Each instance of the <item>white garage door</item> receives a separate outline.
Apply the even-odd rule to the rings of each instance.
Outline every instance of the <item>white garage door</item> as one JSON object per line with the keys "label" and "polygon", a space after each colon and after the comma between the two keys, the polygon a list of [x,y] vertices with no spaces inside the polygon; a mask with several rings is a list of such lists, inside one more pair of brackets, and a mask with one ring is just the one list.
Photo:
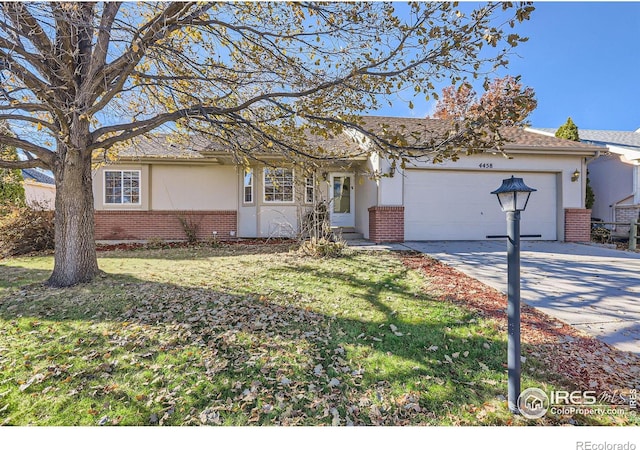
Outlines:
{"label": "white garage door", "polygon": [[542,235],[531,239],[557,240],[557,176],[552,173],[519,173],[434,170],[406,170],[404,195],[405,201],[405,240],[486,240],[487,236],[506,235],[506,214],[501,211],[496,196],[489,193],[499,187],[504,179],[512,175],[523,178],[527,185],[538,190],[532,193],[526,210],[521,214],[521,235]]}

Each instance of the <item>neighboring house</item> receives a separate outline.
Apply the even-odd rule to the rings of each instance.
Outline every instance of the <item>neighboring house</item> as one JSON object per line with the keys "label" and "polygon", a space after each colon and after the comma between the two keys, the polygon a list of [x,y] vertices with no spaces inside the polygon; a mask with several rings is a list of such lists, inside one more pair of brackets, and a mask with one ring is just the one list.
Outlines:
{"label": "neighboring house", "polygon": [[24,181],[25,198],[27,205],[44,209],[53,210],[55,206],[55,196],[56,190],[54,178],[42,172],[35,169],[23,169],[22,173]]}
{"label": "neighboring house", "polygon": [[[260,157],[271,164],[252,164],[248,170],[237,164],[230,153],[214,148],[202,139],[194,139],[187,145],[170,144],[165,137],[156,136],[122,152],[116,162],[99,167],[94,174],[96,236],[97,240],[144,239],[184,239],[185,235],[180,220],[198,224],[198,236],[205,239],[215,233],[218,239],[287,236],[295,234],[315,201],[328,202],[331,226],[358,233],[375,242],[414,240],[481,240],[506,234],[506,220],[492,191],[501,185],[503,179],[514,175],[535,188],[521,222],[521,234],[544,240],[589,240],[589,215],[585,209],[582,183],[571,180],[576,169],[585,174],[585,160],[597,154],[594,146],[545,136],[518,128],[504,131],[511,142],[504,148],[510,159],[497,152],[486,152],[436,164],[414,160],[404,169],[391,170],[390,162],[376,154],[366,157],[367,140],[358,133],[350,133],[323,143],[328,150],[357,149],[363,156],[327,165],[311,174],[304,173],[275,155],[264,154]],[[370,129],[383,122],[393,131],[407,133],[441,127],[443,122],[429,119],[368,117],[365,122]],[[368,175],[375,172],[390,175],[374,180]]]}
{"label": "neighboring house", "polygon": [[[579,129],[579,136],[582,142],[596,145],[602,147],[597,158],[588,161],[588,168],[590,184],[594,192],[595,201],[592,210],[592,217],[607,222],[620,222],[629,223],[634,219],[638,220],[640,213],[640,130],[632,131],[619,131],[585,130]],[[555,133],[554,129],[543,128],[534,130],[550,135]],[[628,228],[622,227],[623,234]]]}

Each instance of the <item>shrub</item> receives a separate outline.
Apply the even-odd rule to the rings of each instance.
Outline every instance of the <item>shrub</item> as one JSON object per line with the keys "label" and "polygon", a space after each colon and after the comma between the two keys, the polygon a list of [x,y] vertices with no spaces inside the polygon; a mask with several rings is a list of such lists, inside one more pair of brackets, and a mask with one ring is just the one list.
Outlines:
{"label": "shrub", "polygon": [[193,218],[184,216],[177,216],[181,225],[186,236],[187,242],[190,244],[194,244],[198,242],[198,238],[197,236],[200,226],[200,222]]}
{"label": "shrub", "polygon": [[591,241],[599,243],[606,243],[611,241],[611,231],[602,225],[598,224],[593,224],[591,231]]}
{"label": "shrub", "polygon": [[324,202],[318,202],[303,214],[300,233],[300,238],[329,238],[331,231],[329,221],[329,216],[327,204]]}
{"label": "shrub", "polygon": [[54,212],[49,210],[34,208],[26,206],[18,206],[9,209],[7,214],[0,217],[0,257],[5,257],[21,255],[54,249]]}
{"label": "shrub", "polygon": [[299,253],[305,256],[309,256],[319,258],[332,257],[330,258],[341,257],[346,247],[345,241],[336,241],[325,238],[316,238],[314,237],[302,243],[299,248]]}

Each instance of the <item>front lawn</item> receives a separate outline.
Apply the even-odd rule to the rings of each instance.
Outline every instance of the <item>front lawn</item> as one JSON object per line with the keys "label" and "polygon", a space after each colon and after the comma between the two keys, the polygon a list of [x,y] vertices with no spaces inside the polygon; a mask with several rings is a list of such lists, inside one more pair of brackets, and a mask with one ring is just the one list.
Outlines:
{"label": "front lawn", "polygon": [[[18,258],[0,261],[0,425],[267,425],[345,425],[562,424],[638,424],[636,416],[549,416],[535,422],[510,415],[506,407],[506,336],[497,320],[431,293],[430,279],[422,272],[408,267],[397,254],[354,252],[340,259],[314,259],[299,256],[286,245],[231,245],[218,248],[199,247],[101,252],[99,265],[107,274],[92,283],[61,290],[41,286],[54,264],[50,256]],[[533,354],[523,364],[523,387],[569,388],[570,381],[546,370],[544,360]]]}

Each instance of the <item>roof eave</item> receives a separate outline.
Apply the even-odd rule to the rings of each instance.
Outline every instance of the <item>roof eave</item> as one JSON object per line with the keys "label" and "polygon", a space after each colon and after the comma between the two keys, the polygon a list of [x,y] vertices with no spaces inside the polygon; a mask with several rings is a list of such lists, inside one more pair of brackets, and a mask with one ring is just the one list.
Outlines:
{"label": "roof eave", "polygon": [[541,154],[546,155],[564,155],[583,156],[588,157],[596,155],[604,149],[595,147],[592,149],[568,147],[548,147],[550,148],[534,146],[512,145],[507,144],[504,148],[505,153],[528,154],[537,155]]}

